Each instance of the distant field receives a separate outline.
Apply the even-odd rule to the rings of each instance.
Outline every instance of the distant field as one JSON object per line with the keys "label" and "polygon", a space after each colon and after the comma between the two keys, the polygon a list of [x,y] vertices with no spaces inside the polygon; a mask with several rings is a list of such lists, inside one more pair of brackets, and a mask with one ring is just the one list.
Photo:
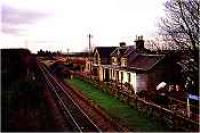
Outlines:
{"label": "distant field", "polygon": [[66,82],[78,89],[83,93],[90,99],[101,107],[113,118],[121,123],[122,123],[128,126],[131,130],[136,131],[167,131],[163,127],[156,123],[151,121],[144,117],[140,115],[138,111],[137,111],[132,107],[122,102],[114,97],[113,97],[106,93],[104,93],[97,88],[93,85],[89,83],[77,78],[73,78],[72,80],[67,80]]}

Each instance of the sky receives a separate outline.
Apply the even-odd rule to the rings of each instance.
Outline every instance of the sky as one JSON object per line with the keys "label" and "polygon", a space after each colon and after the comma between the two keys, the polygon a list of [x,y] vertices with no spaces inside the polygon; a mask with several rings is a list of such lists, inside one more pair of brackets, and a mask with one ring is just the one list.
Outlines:
{"label": "sky", "polygon": [[1,28],[0,38],[1,48],[27,48],[34,52],[36,52],[41,49],[46,50],[66,52],[68,48],[72,52],[85,50],[88,49],[88,33],[92,34],[92,46],[118,46],[120,42],[124,41],[129,45],[133,45],[136,35],[143,35],[145,40],[153,38],[157,32],[159,19],[164,14],[163,5],[164,0],[2,0],[0,9],[1,13],[0,30]]}

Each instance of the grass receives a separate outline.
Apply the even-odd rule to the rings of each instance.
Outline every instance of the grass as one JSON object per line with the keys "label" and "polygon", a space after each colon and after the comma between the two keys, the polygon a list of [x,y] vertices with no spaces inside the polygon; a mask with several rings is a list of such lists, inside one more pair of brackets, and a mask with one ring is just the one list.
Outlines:
{"label": "grass", "polygon": [[104,109],[111,117],[124,124],[128,126],[131,130],[138,131],[165,131],[167,130],[160,125],[160,124],[153,122],[145,117],[140,115],[139,112],[132,107],[122,102],[114,97],[109,95],[109,94],[103,92],[93,85],[89,83],[78,78],[74,78],[70,80],[67,80],[67,83],[76,87],[76,89],[78,89],[85,95],[94,102]]}

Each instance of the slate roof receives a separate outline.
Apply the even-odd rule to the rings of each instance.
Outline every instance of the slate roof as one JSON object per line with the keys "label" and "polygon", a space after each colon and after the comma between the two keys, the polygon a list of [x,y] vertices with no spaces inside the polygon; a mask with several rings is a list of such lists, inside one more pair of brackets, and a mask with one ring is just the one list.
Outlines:
{"label": "slate roof", "polygon": [[97,47],[96,46],[95,51],[97,50],[100,55],[100,58],[110,58],[110,54],[118,47]]}
{"label": "slate roof", "polygon": [[138,54],[132,62],[130,62],[129,67],[130,69],[135,70],[147,71],[150,70],[162,60],[165,56],[161,55],[157,55],[145,54]]}
{"label": "slate roof", "polygon": [[128,60],[128,63],[126,68],[131,69],[129,70],[144,71],[148,71],[150,70],[160,62],[166,56],[159,54],[150,54],[152,53],[148,50],[144,50],[140,51],[136,50],[133,46],[129,46],[127,47],[96,47],[95,50],[96,53],[96,49],[100,55],[100,58],[106,58],[108,59],[112,57],[125,58],[129,59]]}

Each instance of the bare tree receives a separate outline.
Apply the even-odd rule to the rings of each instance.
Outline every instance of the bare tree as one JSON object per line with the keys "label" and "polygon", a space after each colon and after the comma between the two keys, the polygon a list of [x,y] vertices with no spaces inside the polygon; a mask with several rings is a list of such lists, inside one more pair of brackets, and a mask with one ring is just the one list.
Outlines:
{"label": "bare tree", "polygon": [[185,78],[186,83],[189,82],[197,87],[198,87],[198,82],[199,52],[199,29],[200,23],[199,25],[200,13],[199,9],[200,5],[200,1],[198,0],[169,0],[165,3],[165,7],[166,17],[161,19],[160,27],[161,31],[162,32],[160,32],[164,40],[171,46],[175,46],[180,49],[182,50],[180,51],[187,53],[178,63],[182,66],[182,72]]}
{"label": "bare tree", "polygon": [[164,42],[160,36],[155,36],[157,37],[152,38],[154,39],[146,40],[145,46],[147,46],[145,47],[153,51],[157,51],[159,53],[163,51],[164,50],[166,50],[175,49],[175,45],[173,48],[173,46],[169,47],[169,46],[165,41]]}
{"label": "bare tree", "polygon": [[199,23],[199,15],[200,11],[199,10],[199,0],[168,0],[165,4],[166,13],[166,17],[164,18],[162,18],[161,27],[162,35],[164,35],[165,39],[176,45],[181,48],[185,48],[195,50],[199,50],[199,28],[200,24]]}
{"label": "bare tree", "polygon": [[145,46],[146,47],[151,50],[153,51],[154,50],[161,51],[162,49],[162,47],[159,40],[156,38],[155,39],[147,40]]}

